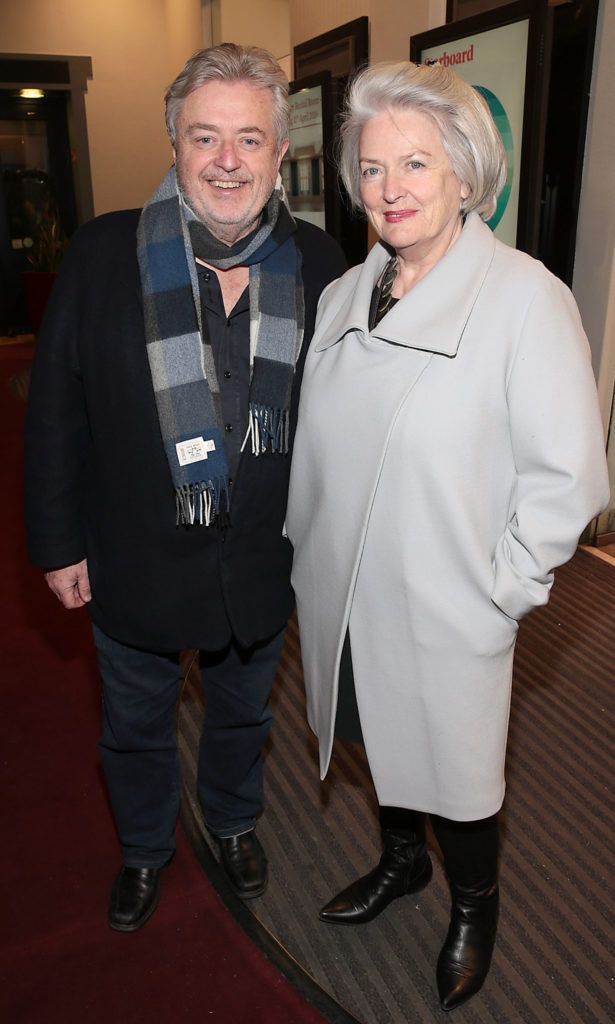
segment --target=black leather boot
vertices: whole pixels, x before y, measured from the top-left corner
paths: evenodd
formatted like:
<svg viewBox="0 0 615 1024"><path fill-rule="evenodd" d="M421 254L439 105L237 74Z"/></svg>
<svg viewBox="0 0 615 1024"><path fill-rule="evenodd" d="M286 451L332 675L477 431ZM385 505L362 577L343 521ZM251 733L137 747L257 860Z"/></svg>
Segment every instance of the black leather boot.
<svg viewBox="0 0 615 1024"><path fill-rule="evenodd" d="M432 819L435 834L441 846L451 889L452 905L450 924L446 938L438 959L436 974L438 990L442 1009L448 1011L464 1003L480 990L488 974L496 937L499 905L499 893L497 879L497 860L498 838L497 817L492 817L483 821L466 823L448 822L444 819Z"/></svg>
<svg viewBox="0 0 615 1024"><path fill-rule="evenodd" d="M320 912L319 917L323 922L338 924L360 924L369 922L381 913L393 900L403 895L417 892L427 885L432 875L432 865L425 846L425 819L422 813L391 808L381 808L381 832L384 849L378 865L368 874L358 879L332 899Z"/></svg>

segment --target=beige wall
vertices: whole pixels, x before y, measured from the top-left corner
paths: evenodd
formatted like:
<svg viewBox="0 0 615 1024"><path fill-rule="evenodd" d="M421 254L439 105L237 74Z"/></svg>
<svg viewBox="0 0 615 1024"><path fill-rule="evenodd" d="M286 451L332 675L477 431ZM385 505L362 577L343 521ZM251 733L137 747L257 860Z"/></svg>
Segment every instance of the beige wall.
<svg viewBox="0 0 615 1024"><path fill-rule="evenodd" d="M302 0L289 0L291 45L295 46L300 43L362 16L369 16L370 12L371 0L324 0L311 0L307 3Z"/></svg>
<svg viewBox="0 0 615 1024"><path fill-rule="evenodd" d="M170 65L170 82L180 70L189 56L200 47L210 44L204 35L201 0L162 0L166 43Z"/></svg>
<svg viewBox="0 0 615 1024"><path fill-rule="evenodd" d="M412 0L408 3L399 3L399 0L372 0L370 18L372 24L371 41L371 57L372 61L391 60L409 60L409 40L411 36L441 25L445 23L446 0Z"/></svg>
<svg viewBox="0 0 615 1024"><path fill-rule="evenodd" d="M213 43L226 42L234 42L243 45L259 46L267 49L279 60L287 58L290 53L290 17L289 0L211 0L205 1L213 7Z"/></svg>
<svg viewBox="0 0 615 1024"><path fill-rule="evenodd" d="M398 0L338 0L334 3L329 0L290 0L291 42L293 46L362 16L368 16L370 23L370 56L372 61L409 59L409 36L443 24L445 20L446 0L409 0L405 3Z"/></svg>
<svg viewBox="0 0 615 1024"><path fill-rule="evenodd" d="M170 151L164 128L163 101L164 90L190 54L201 45L202 31L199 0L52 0L2 0L0 7L0 47L4 53L62 54L92 57L94 78L88 85L86 105L95 213L141 205L151 193L171 162Z"/></svg>

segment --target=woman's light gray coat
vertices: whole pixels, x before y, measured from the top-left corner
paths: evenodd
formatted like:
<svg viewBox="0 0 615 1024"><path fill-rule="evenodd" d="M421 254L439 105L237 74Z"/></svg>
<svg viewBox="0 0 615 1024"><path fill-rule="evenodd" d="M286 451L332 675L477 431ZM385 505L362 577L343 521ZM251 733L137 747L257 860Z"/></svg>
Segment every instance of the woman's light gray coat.
<svg viewBox="0 0 615 1024"><path fill-rule="evenodd" d="M586 338L570 291L537 261L498 242L476 214L469 215L459 240L430 272L389 311L374 331L367 330L371 294L389 253L378 243L365 262L325 290L305 370L293 462L286 530L295 550L293 579L297 600L310 723L319 738L322 776L331 757L341 649L349 627L357 696L366 748L380 804L415 808L463 821L492 815L502 804L513 654L519 618L548 600L553 568L569 559L586 524L606 505L608 494L604 441Z"/></svg>

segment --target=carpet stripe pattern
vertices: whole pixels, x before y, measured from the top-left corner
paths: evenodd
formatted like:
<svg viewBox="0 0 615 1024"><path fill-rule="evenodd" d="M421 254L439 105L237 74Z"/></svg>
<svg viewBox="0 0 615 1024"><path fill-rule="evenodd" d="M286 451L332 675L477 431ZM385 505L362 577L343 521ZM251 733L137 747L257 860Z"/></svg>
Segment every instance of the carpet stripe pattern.
<svg viewBox="0 0 615 1024"><path fill-rule="evenodd" d="M615 567L580 549L571 563L558 571L549 605L533 613L521 624L515 666L501 860L502 908L500 929L491 974L481 994L454 1014L458 1024L541 1024L547 1022L602 1024L615 1018L613 995L613 769L615 653ZM340 888L372 867L379 856L376 804L363 751L357 745L336 742L330 774L323 784L318 781L316 743L305 722L297 624L291 620L273 694L275 723L265 762L267 806L257 829L270 857L271 881L266 895L249 906L258 919L311 977L361 1024L398 1024L443 1021L435 989L435 962L448 925L448 891L435 841L430 837L435 870L432 883L423 892L397 901L377 920L366 926L338 928L318 922L318 908ZM196 808L195 757L203 709L195 672L187 681L179 717L180 748L188 797Z"/></svg>

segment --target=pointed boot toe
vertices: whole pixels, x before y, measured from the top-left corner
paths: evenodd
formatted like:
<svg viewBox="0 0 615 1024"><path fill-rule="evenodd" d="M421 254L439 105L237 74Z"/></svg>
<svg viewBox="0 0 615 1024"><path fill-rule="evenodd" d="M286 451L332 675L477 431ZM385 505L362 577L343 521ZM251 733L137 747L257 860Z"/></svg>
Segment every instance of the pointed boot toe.
<svg viewBox="0 0 615 1024"><path fill-rule="evenodd" d="M325 923L350 924L363 923L371 919L376 914L370 915L370 909L364 898L364 889L362 883L366 881L369 876L364 879L360 879L343 890L330 900L319 912L319 919Z"/></svg>
<svg viewBox="0 0 615 1024"><path fill-rule="evenodd" d="M378 866L365 876L357 880L338 894L322 908L319 914L320 920L326 923L351 925L367 923L373 920L395 899L408 894L418 892L430 882L433 870L431 861L425 850L417 860L411 857L400 858L398 850L392 853L390 849L385 851Z"/></svg>
<svg viewBox="0 0 615 1024"><path fill-rule="evenodd" d="M441 1010L449 1011L463 1004L479 991L485 980L488 971L479 972L464 970L461 965L452 965L446 962L442 963L439 960L437 971L437 984Z"/></svg>
<svg viewBox="0 0 615 1024"><path fill-rule="evenodd" d="M496 936L498 913L498 892L496 886L487 892L459 895L454 896L451 920L447 936L438 959L436 977L441 1009L448 1011L462 1005L481 989L489 972Z"/></svg>

